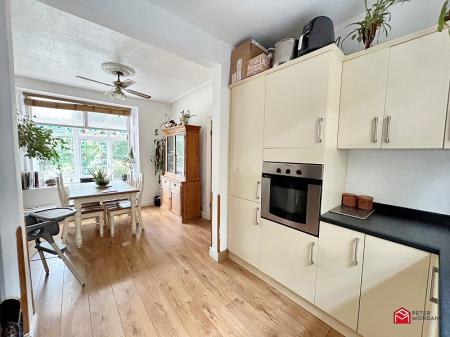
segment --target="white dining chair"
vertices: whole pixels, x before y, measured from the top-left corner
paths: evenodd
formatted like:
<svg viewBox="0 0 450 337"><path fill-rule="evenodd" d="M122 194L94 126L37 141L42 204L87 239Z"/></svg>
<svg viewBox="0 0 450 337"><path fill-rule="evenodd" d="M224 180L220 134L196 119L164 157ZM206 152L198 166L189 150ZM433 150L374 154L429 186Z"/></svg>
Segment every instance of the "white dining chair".
<svg viewBox="0 0 450 337"><path fill-rule="evenodd" d="M104 211L103 206L97 202L92 202L94 203L83 204L81 210L81 219L95 218L99 229L100 238L104 236L104 226L105 222ZM73 207L68 197L67 191L64 185L63 181L62 174L59 174L56 180L59 199L61 207ZM74 220L74 216L64 218L64 225L62 233L62 240L64 243L66 242L69 228L69 223Z"/></svg>
<svg viewBox="0 0 450 337"><path fill-rule="evenodd" d="M142 194L144 183L143 173L139 173L137 177L130 184L134 187L140 191L136 195L136 200L130 202L130 200L118 200L106 202L104 204L107 224L110 230L111 237L114 237L115 228L115 224L114 217L118 215L129 214L131 215L131 202L135 202L136 216L136 221L139 225L140 229L143 230L143 226L141 210L142 202Z"/></svg>

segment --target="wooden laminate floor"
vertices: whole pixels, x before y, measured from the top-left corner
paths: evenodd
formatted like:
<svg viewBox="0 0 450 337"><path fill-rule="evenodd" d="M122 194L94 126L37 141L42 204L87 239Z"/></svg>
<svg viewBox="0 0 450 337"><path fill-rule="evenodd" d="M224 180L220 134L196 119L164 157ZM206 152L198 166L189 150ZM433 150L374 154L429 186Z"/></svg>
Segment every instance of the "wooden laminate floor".
<svg viewBox="0 0 450 337"><path fill-rule="evenodd" d="M104 238L99 238L94 224L84 224L82 228L84 244L80 250L74 247L74 228L70 230L68 256L86 278L86 287L82 288L59 259L49 258L50 275L46 277L37 255L32 256L31 270L39 322L38 337L108 337L237 336L280 336L337 337L341 335L299 306L233 262L228 261L218 264L209 258L210 224L203 220L181 225L168 213L157 208L150 207L143 210L144 232L136 237L131 236L129 221L126 216L120 219L114 240L106 233Z"/></svg>

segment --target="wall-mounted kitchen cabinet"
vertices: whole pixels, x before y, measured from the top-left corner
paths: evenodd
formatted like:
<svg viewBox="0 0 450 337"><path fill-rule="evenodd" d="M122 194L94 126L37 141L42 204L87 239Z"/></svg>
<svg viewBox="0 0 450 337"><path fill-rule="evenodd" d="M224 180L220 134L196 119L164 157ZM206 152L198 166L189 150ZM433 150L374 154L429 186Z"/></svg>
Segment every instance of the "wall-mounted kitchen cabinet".
<svg viewBox="0 0 450 337"><path fill-rule="evenodd" d="M341 59L332 52L327 52L273 72L266 76L266 88L264 132L264 148L320 148L323 144L325 133L325 122L329 102L330 74L337 58L340 70Z"/></svg>
<svg viewBox="0 0 450 337"><path fill-rule="evenodd" d="M229 251L255 267L258 268L258 262L260 235L260 205L257 203L233 196L230 196L228 200L228 207L229 211L228 216L229 229L228 234L228 247Z"/></svg>
<svg viewBox="0 0 450 337"><path fill-rule="evenodd" d="M427 290L428 273L430 262L430 253L381 239L366 235L365 244L358 329L358 333L366 337L380 337L380 331L383 336L408 337L420 337L422 333L423 320L411 320L411 324L393 324L394 312L401 308L411 311L419 311L424 309Z"/></svg>
<svg viewBox="0 0 450 337"><path fill-rule="evenodd" d="M450 70L450 42L447 32L440 33L435 32L396 44L346 60L343 65L342 85L338 142L340 148L384 148L389 149L442 148L444 137L449 92Z"/></svg>
<svg viewBox="0 0 450 337"><path fill-rule="evenodd" d="M263 146L265 79L261 77L254 80L232 88L231 93L230 145L229 188L230 195L239 197L256 202L260 202L260 186L262 170Z"/></svg>
<svg viewBox="0 0 450 337"><path fill-rule="evenodd" d="M365 234L326 223L320 222L320 230L316 287L315 304L320 308L346 325L354 330L358 329L357 328L363 260L364 244Z"/></svg>
<svg viewBox="0 0 450 337"><path fill-rule="evenodd" d="M388 67L389 49L388 48L343 62L339 125L338 144L339 148L344 148L348 149L357 148L381 148L382 138L382 126L384 115L387 75Z"/></svg>
<svg viewBox="0 0 450 337"><path fill-rule="evenodd" d="M261 223L260 254L259 257L259 269L263 272L310 302L314 302L316 272L316 268L318 247L318 238L268 220L262 218Z"/></svg>

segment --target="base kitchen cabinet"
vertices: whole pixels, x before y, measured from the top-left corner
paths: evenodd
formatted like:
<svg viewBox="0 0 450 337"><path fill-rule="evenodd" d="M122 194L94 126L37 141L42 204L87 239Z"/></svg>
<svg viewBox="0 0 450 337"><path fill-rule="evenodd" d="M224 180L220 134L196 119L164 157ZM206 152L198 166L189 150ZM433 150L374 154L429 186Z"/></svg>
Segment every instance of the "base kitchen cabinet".
<svg viewBox="0 0 450 337"><path fill-rule="evenodd" d="M261 219L261 235L260 244L259 269L264 273L310 302L314 302L316 270L318 242L318 238L265 219Z"/></svg>
<svg viewBox="0 0 450 337"><path fill-rule="evenodd" d="M228 234L228 245L229 251L255 267L258 268L258 260L260 237L260 205L257 203L233 196L229 196L228 203L229 214L228 215L228 225L229 229Z"/></svg>
<svg viewBox="0 0 450 337"><path fill-rule="evenodd" d="M326 223L320 222L320 229L316 288L315 305L354 330L357 329L359 306L365 235L362 233L351 230Z"/></svg>
<svg viewBox="0 0 450 337"><path fill-rule="evenodd" d="M439 289L438 285L439 279L439 256L432 254L431 259L428 281L428 285L426 301L425 308L425 317L424 321L422 337L439 337L439 320L435 318L439 316Z"/></svg>
<svg viewBox="0 0 450 337"><path fill-rule="evenodd" d="M430 253L367 235L366 234L359 318L358 332L365 337L420 337L422 333L423 320L414 320L413 316L410 324L394 324L394 318L395 312L403 308L409 311L423 311L425 306L425 298L427 291L428 272L430 261ZM399 316L404 317L404 313Z"/></svg>

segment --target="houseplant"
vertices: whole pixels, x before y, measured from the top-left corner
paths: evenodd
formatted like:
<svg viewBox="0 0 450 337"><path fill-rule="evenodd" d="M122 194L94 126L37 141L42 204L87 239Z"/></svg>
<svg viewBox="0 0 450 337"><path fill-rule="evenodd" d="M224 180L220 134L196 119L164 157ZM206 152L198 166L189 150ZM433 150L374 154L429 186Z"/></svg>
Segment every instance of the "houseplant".
<svg viewBox="0 0 450 337"><path fill-rule="evenodd" d="M367 4L367 0L364 0L366 17L361 21L352 23L347 26L355 28L347 34L342 41L343 43L349 36L353 40L355 39L359 42L363 41L365 49L369 49L375 37L378 37L383 33L387 37L391 27L389 23L391 20L391 14L389 10L394 4L402 4L410 0L378 0L369 8Z"/></svg>
<svg viewBox="0 0 450 337"><path fill-rule="evenodd" d="M153 157L152 155L151 161L153 162L155 175L159 175L158 179L160 184L161 176L165 171L165 149L166 145L165 142L165 138L160 136L159 129L155 129L154 150ZM154 204L159 207L161 203L159 194L154 197Z"/></svg>
<svg viewBox="0 0 450 337"><path fill-rule="evenodd" d="M180 115L180 120L181 124L186 125L189 123L189 119L192 117L197 116L195 115L191 115L189 111L189 110L186 112L183 110Z"/></svg>
<svg viewBox="0 0 450 337"><path fill-rule="evenodd" d="M54 163L58 163L60 158L59 151L66 149L66 143L63 139L53 136L53 130L36 125L31 119L19 116L18 121L18 131L19 147L24 149L26 156L44 161L49 161Z"/></svg>
<svg viewBox="0 0 450 337"><path fill-rule="evenodd" d="M89 170L89 172L92 176L96 185L100 187L104 187L108 185L110 181L110 180L107 176L107 174L105 170L101 168L96 168L98 169Z"/></svg>
<svg viewBox="0 0 450 337"><path fill-rule="evenodd" d="M450 26L447 23L448 20L450 20L450 5L449 0L445 0L441 9L438 21L438 26L437 30L440 32L444 30L444 28L450 28ZM449 30L449 36L450 34L450 29Z"/></svg>

